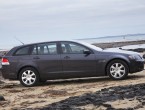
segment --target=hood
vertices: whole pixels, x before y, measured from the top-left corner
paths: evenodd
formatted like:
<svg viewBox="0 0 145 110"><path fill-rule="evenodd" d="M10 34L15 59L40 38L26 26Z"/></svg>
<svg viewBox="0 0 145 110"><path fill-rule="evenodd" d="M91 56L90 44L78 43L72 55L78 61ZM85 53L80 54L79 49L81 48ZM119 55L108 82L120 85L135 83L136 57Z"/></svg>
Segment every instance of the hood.
<svg viewBox="0 0 145 110"><path fill-rule="evenodd" d="M134 54L140 55L140 54L136 52L123 50L118 48L109 48L111 49L106 49L102 51L106 52L119 53L131 55L136 55Z"/></svg>

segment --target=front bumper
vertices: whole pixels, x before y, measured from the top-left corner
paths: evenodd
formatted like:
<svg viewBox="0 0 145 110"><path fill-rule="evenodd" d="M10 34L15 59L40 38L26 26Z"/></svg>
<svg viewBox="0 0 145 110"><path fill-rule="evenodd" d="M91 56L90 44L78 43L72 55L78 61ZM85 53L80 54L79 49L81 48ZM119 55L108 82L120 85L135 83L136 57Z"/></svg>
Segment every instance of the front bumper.
<svg viewBox="0 0 145 110"><path fill-rule="evenodd" d="M144 66L145 62L144 60L139 60L141 61L132 61L130 65L130 73L140 72L140 71L144 70Z"/></svg>

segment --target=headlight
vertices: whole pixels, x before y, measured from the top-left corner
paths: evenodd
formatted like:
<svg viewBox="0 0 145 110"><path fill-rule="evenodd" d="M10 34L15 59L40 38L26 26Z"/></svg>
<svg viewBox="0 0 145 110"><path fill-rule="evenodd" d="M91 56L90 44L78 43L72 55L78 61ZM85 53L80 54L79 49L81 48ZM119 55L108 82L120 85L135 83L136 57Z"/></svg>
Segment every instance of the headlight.
<svg viewBox="0 0 145 110"><path fill-rule="evenodd" d="M129 55L129 58L133 60L139 60L143 58L139 55Z"/></svg>

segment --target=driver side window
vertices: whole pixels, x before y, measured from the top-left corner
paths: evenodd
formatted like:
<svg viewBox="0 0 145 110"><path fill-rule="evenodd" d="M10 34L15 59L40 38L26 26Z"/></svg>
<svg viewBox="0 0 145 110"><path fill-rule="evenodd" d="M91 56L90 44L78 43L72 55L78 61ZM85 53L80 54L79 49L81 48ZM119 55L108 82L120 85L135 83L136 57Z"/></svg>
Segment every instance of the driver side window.
<svg viewBox="0 0 145 110"><path fill-rule="evenodd" d="M88 51L90 50L85 47L75 43L62 42L64 43L61 43L62 53L71 54L83 54L83 52L87 50Z"/></svg>

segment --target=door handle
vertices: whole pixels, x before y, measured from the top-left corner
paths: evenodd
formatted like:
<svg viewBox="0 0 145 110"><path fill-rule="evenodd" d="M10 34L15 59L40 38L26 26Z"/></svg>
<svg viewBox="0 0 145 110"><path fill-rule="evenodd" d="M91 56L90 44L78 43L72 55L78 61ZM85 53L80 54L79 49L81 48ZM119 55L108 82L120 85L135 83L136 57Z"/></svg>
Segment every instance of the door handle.
<svg viewBox="0 0 145 110"><path fill-rule="evenodd" d="M34 59L40 59L40 57L36 56L34 57L32 58Z"/></svg>
<svg viewBox="0 0 145 110"><path fill-rule="evenodd" d="M69 56L65 56L64 59L70 59L70 57Z"/></svg>

